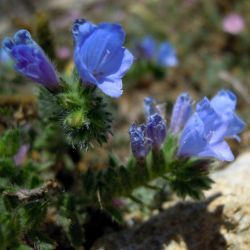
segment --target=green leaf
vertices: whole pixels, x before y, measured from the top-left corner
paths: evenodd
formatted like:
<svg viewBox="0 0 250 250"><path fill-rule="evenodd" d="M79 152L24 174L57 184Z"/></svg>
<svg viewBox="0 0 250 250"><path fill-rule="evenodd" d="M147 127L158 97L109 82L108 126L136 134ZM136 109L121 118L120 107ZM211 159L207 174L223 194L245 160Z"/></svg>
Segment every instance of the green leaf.
<svg viewBox="0 0 250 250"><path fill-rule="evenodd" d="M20 138L19 131L17 130L8 130L1 136L0 141L0 156L3 157L13 157L17 152L20 146Z"/></svg>
<svg viewBox="0 0 250 250"><path fill-rule="evenodd" d="M183 198L189 196L193 198L198 200L204 197L203 191L208 190L213 182L208 175L209 174L208 169L210 162L206 160L188 159L183 159L181 160L177 160L170 165L170 172L168 178L169 184L172 190L177 193L177 195Z"/></svg>
<svg viewBox="0 0 250 250"><path fill-rule="evenodd" d="M31 246L25 245L21 245L17 247L16 250L31 250L34 248L29 247ZM39 247L39 249L40 249L40 248Z"/></svg>
<svg viewBox="0 0 250 250"><path fill-rule="evenodd" d="M14 176L17 170L17 169L12 159L6 158L0 158L0 176L2 177L6 177L10 178Z"/></svg>
<svg viewBox="0 0 250 250"><path fill-rule="evenodd" d="M167 162L173 161L174 157L175 159L176 150L177 152L178 143L178 139L175 135L171 134L170 133L167 137L163 147L163 150L166 161Z"/></svg>
<svg viewBox="0 0 250 250"><path fill-rule="evenodd" d="M116 156L112 153L110 153L109 156L108 160L109 164L111 167L115 167L119 166L119 162Z"/></svg>

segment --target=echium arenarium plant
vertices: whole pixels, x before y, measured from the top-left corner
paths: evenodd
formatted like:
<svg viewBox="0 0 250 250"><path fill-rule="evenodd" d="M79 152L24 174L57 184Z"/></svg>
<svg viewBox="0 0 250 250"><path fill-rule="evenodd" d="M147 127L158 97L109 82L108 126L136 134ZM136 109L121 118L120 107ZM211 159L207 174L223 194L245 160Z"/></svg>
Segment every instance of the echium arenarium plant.
<svg viewBox="0 0 250 250"><path fill-rule="evenodd" d="M121 162L114 156L109 155L109 164L102 170L89 169L82 173L73 166L63 176L53 175L49 165L35 163L31 160L24 163L24 156L28 154L30 146L22 143L22 129L8 129L2 135L0 141L0 169L1 177L0 188L1 192L0 207L0 241L4 249L31 249L35 246L40 249L53 249L57 247L72 249L90 246L92 236L88 231L96 211L101 211L120 224L123 220L122 210L131 203L122 200L135 202L143 206L145 200L136 192L139 188L153 191L157 196L166 186L182 198L189 196L195 199L203 198L203 191L209 189L212 182L209 176L210 165L213 160L232 161L234 157L225 139L232 138L239 140L238 134L244 129L245 123L235 114L236 96L228 90L221 90L210 100L205 97L195 105L189 93L182 93L177 99L174 105L169 127L166 122L164 105L158 103L153 97L147 97L144 102L145 124L132 124L129 131L132 153L127 163ZM109 23L94 24L80 18L73 25L72 32L75 46L74 55L75 68L71 77L63 77L57 72L43 50L32 38L29 32L25 30L18 31L13 38L6 38L2 44L4 49L12 58L17 71L26 77L40 84L40 90L38 98L41 122L51 124L50 134L62 136L68 144L75 152L106 142L111 131L112 121L111 113L103 99L103 94L116 99L122 95L122 79L133 63L135 57L124 47L125 33L120 25ZM65 145L58 143L55 147L59 149ZM63 155L58 155L59 160L63 161ZM51 179L45 178L48 173ZM53 154L58 154L54 149Z"/></svg>

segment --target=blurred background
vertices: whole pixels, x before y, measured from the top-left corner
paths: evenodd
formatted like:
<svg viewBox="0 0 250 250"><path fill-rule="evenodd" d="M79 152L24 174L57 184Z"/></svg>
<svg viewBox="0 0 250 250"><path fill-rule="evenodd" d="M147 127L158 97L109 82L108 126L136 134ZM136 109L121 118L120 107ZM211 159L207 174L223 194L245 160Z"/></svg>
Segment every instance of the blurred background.
<svg viewBox="0 0 250 250"><path fill-rule="evenodd" d="M6 36L10 36L17 30L21 28L29 29L37 42L44 48L59 70L66 74L72 70L73 66L72 58L73 50L73 43L71 35L71 28L73 21L77 18L84 18L96 23L105 21L110 22L119 22L124 28L126 32L126 46L133 51L137 43L147 36L151 36L159 43L166 41L170 42L175 49L179 64L174 67L157 67L136 70L138 60L136 59L132 71L124 78L124 95L118 100L113 103L114 111L119 118L115 120L114 129L116 137L112 143L113 148L119 148L123 139L118 130L125 136L124 140L128 142L127 132L129 124L136 120L141 121L143 114L143 99L151 94L161 102L167 102L167 111L169 112L178 94L184 91L189 91L194 99L198 100L205 95L210 97L223 88L229 89L235 92L238 98L238 110L245 121L249 123L250 87L250 36L249 32L250 16L250 2L246 0L141 0L134 1L130 0L123 1L107 0L45 0L41 1L27 0L0 0L0 39ZM0 90L2 94L12 93L25 94L25 100L33 100L34 84L30 84L23 78L2 63L0 71L0 79L1 83ZM243 149L248 146L250 136L248 128L244 133L241 145ZM239 150L239 144L235 142L234 149L236 154ZM47 31L42 32L41 26L46 26Z"/></svg>

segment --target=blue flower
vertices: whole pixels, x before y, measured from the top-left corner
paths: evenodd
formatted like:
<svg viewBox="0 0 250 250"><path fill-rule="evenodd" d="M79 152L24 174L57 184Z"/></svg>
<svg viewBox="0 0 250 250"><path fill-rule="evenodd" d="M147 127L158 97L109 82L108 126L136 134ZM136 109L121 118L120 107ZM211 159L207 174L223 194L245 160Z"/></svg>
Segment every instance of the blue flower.
<svg viewBox="0 0 250 250"><path fill-rule="evenodd" d="M150 139L146 136L146 126L143 124L140 125L132 124L129 130L131 145L132 152L136 159L140 160L145 159L151 148L152 143Z"/></svg>
<svg viewBox="0 0 250 250"><path fill-rule="evenodd" d="M177 65L178 65L178 61L176 53L172 45L168 42L163 42L160 46L159 51L157 57L157 63L162 66L169 67L173 67Z"/></svg>
<svg viewBox="0 0 250 250"><path fill-rule="evenodd" d="M122 81L121 79L132 65L134 57L123 45L125 38L125 32L119 24L106 23L102 23L98 25L94 25L93 23L81 19L75 20L72 31L75 42L74 59L77 70L82 80L87 84L95 85L103 92L107 95L113 97L119 97L122 93Z"/></svg>
<svg viewBox="0 0 250 250"><path fill-rule="evenodd" d="M213 126L207 126L207 119L202 120L198 113L194 113L194 115L190 118L185 127L181 136L179 144L178 156L183 156L187 157L194 156L204 158L210 158L210 157L225 161L231 161L235 159L228 144L224 141L221 135L221 131L225 130L227 126L224 124L218 129L214 130ZM217 118L215 113L211 117Z"/></svg>
<svg viewBox="0 0 250 250"><path fill-rule="evenodd" d="M149 36L145 36L141 41L139 41L135 48L135 52L136 56L140 59L144 59L148 61L153 61L160 66L167 67L173 67L177 65L178 64L178 60L175 49L173 47L169 42L164 42L162 43L158 46L156 42L153 37Z"/></svg>
<svg viewBox="0 0 250 250"><path fill-rule="evenodd" d="M225 134L225 137L230 138L234 138L238 140L239 141L240 139L238 135L239 133L243 131L245 127L245 123L235 112L237 100L236 96L231 91L227 90L222 90L218 92L216 96L212 98L211 102L211 106L212 106L216 113L220 115L222 120L226 123L228 123L228 128Z"/></svg>
<svg viewBox="0 0 250 250"><path fill-rule="evenodd" d="M179 133L184 126L187 121L191 115L192 113L192 100L189 94L187 93L183 93L179 95L174 105L171 118L170 127L170 131L175 134Z"/></svg>
<svg viewBox="0 0 250 250"><path fill-rule="evenodd" d="M206 97L197 104L196 111L191 117L186 124L180 138L178 154L179 156L183 156L212 157L219 159L219 160L232 161L234 157L228 145L224 139L228 137L236 137L238 133L244 129L244 122L234 113L236 105L236 97L232 92L223 90L222 89L210 102Z"/></svg>
<svg viewBox="0 0 250 250"><path fill-rule="evenodd" d="M145 36L136 46L136 56L143 59L150 60L154 58L155 57L156 49L156 43L154 39L150 36Z"/></svg>
<svg viewBox="0 0 250 250"><path fill-rule="evenodd" d="M160 148L166 137L167 131L166 123L165 121L159 113L155 113L155 114L149 116L147 120L146 129L146 133L147 137L151 139L153 148L158 149Z"/></svg>
<svg viewBox="0 0 250 250"><path fill-rule="evenodd" d="M43 51L36 42L32 40L30 33L26 30L20 30L14 35L13 39L9 38L5 38L2 43L3 48L10 56L13 60L15 64L15 69L20 73L28 78L45 86L52 89L57 87L59 82L54 68L52 64L47 57Z"/></svg>

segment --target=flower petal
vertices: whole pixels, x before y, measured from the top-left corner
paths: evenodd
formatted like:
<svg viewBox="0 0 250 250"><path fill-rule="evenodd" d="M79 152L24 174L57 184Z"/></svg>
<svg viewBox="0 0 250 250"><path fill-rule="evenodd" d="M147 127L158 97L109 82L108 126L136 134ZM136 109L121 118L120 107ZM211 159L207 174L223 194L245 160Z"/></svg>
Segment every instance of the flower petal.
<svg viewBox="0 0 250 250"><path fill-rule="evenodd" d="M170 129L174 134L179 133L182 128L185 124L191 115L192 113L192 100L189 94L184 92L179 95L174 105L171 117L170 128Z"/></svg>
<svg viewBox="0 0 250 250"><path fill-rule="evenodd" d="M8 53L10 53L14 45L15 45L12 39L8 37L6 37L2 42L2 46L4 50Z"/></svg>
<svg viewBox="0 0 250 250"><path fill-rule="evenodd" d="M238 115L234 114L233 114L231 118L229 123L228 128L225 134L225 137L230 138L237 138L237 134L241 133L244 129L246 125L245 123Z"/></svg>
<svg viewBox="0 0 250 250"><path fill-rule="evenodd" d="M236 138L238 133L242 132L245 127L245 124L243 120L238 116L234 113L236 106L237 99L235 95L230 91L226 90L222 90L217 93L217 94L210 102L212 107L213 107L217 114L219 114L224 123L227 123L228 125L227 131L225 131L225 137Z"/></svg>
<svg viewBox="0 0 250 250"><path fill-rule="evenodd" d="M79 52L76 50L75 49L74 58L75 64L81 79L85 81L86 83L91 84L97 85L97 81L95 77L94 77L90 71L81 59L80 56Z"/></svg>
<svg viewBox="0 0 250 250"><path fill-rule="evenodd" d="M94 30L96 26L92 23L83 19L76 19L72 27L72 34L75 42L78 44L82 43Z"/></svg>
<svg viewBox="0 0 250 250"><path fill-rule="evenodd" d="M233 161L234 159L234 155L233 155L231 150L229 146L225 141L220 141L222 142L212 145L210 145L209 149L206 150L199 155L199 156L208 157L213 157L219 160L226 161Z"/></svg>
<svg viewBox="0 0 250 250"><path fill-rule="evenodd" d="M226 129L224 125L226 124L224 124L221 118L215 111L210 104L210 102L206 97L201 100L201 101L197 103L196 110L197 113L203 122L205 131L205 134L209 135L210 133L211 137L211 140L215 140L215 138L219 141L223 140L224 135L222 132L224 131L225 133ZM223 126L223 130L221 129L219 129ZM218 133L219 130L222 133Z"/></svg>
<svg viewBox="0 0 250 250"><path fill-rule="evenodd" d="M158 57L157 60L158 64L167 67L173 67L177 65L178 63L178 61L175 50L174 49L170 43L166 42L165 42L163 43L162 43L159 49Z"/></svg>
<svg viewBox="0 0 250 250"><path fill-rule="evenodd" d="M110 61L107 61L110 56L117 53L117 52L121 54L121 48L124 41L125 34L120 25L116 24L100 24L95 30L91 35L92 36L87 37L82 46L80 52L82 59L85 63L89 70L93 71L98 73L98 69L107 62L110 63Z"/></svg>
<svg viewBox="0 0 250 250"><path fill-rule="evenodd" d="M122 80L120 79L112 79L106 78L104 79L103 79L102 83L98 84L97 87L103 92L107 95L112 97L117 98L121 96L123 92L122 87Z"/></svg>
<svg viewBox="0 0 250 250"><path fill-rule="evenodd" d="M109 58L110 59L109 64L106 64L107 66L101 68L101 71L105 73L110 79L117 78L122 78L126 73L129 69L133 63L134 59L134 57L131 52L127 49L123 49L123 52L121 58L117 58L117 56L113 57L112 60ZM114 65L111 64L117 64L118 68ZM118 52L117 55L119 54Z"/></svg>
<svg viewBox="0 0 250 250"><path fill-rule="evenodd" d="M15 33L14 37L13 39L16 45L20 45L21 44L23 45L34 44L34 41L33 41L30 33L26 30L22 29Z"/></svg>
<svg viewBox="0 0 250 250"><path fill-rule="evenodd" d="M220 90L211 100L211 105L215 110L216 112L221 113L226 113L234 111L236 107L237 99L235 95L231 91L225 90Z"/></svg>
<svg viewBox="0 0 250 250"><path fill-rule="evenodd" d="M185 126L180 138L179 145L178 155L187 156L197 156L199 153L203 151L207 144L207 140L203 137L204 133L204 125L197 113L195 113L188 121Z"/></svg>

